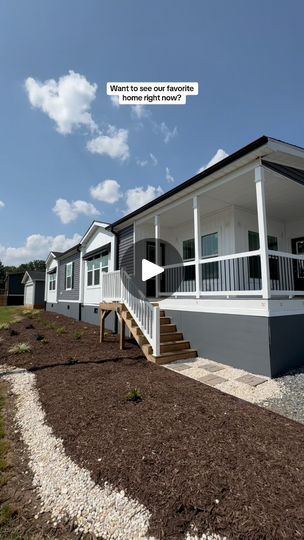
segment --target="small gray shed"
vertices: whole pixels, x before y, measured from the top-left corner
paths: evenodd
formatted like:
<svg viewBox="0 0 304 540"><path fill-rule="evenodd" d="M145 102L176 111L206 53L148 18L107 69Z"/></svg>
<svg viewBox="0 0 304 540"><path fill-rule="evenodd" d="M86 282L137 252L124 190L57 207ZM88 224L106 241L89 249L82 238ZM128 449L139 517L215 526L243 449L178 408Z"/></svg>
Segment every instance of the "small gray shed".
<svg viewBox="0 0 304 540"><path fill-rule="evenodd" d="M44 296L45 288L45 272L33 271L27 270L23 277L22 282L24 285L24 306L31 308L43 308L45 304Z"/></svg>

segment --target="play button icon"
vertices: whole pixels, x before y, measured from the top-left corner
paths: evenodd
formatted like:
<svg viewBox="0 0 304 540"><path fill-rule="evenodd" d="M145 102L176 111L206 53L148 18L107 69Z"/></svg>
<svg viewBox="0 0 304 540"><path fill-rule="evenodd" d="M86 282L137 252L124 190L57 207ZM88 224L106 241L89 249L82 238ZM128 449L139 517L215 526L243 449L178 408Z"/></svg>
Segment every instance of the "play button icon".
<svg viewBox="0 0 304 540"><path fill-rule="evenodd" d="M142 300L144 298L154 301L165 298L180 292L184 289L191 290L193 283L192 268L184 267L181 251L177 249L178 239L172 244L162 238L156 239L152 237L148 236L138 240L134 243L130 243L126 249L124 245L125 239L123 236L119 247L119 251L123 255L118 257L118 264L119 268L124 270L121 278L124 286L133 296Z"/></svg>
<svg viewBox="0 0 304 540"><path fill-rule="evenodd" d="M142 259L142 281L146 281L164 272L164 268L146 259Z"/></svg>

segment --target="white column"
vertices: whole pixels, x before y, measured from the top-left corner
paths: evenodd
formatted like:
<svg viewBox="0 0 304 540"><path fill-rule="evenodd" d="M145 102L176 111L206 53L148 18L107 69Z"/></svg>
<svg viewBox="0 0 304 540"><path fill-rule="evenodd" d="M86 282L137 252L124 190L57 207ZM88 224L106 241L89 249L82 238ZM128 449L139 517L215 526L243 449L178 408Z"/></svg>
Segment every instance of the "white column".
<svg viewBox="0 0 304 540"><path fill-rule="evenodd" d="M154 218L155 241L155 262L158 266L159 265L160 257L160 248L159 244L160 232L160 220L159 215L155 215ZM155 290L156 298L160 297L159 296L159 276L155 276Z"/></svg>
<svg viewBox="0 0 304 540"><path fill-rule="evenodd" d="M198 204L198 197L194 195L193 200L193 207L194 229L194 235L195 257L195 278L196 298L200 297L201 282L200 277L200 267L199 263L200 255L200 210Z"/></svg>
<svg viewBox="0 0 304 540"><path fill-rule="evenodd" d="M257 211L259 235L260 247L261 270L262 282L262 294L263 298L269 299L271 296L269 267L268 256L268 243L267 224L266 209L264 179L264 168L260 165L255 168L256 197L257 203Z"/></svg>

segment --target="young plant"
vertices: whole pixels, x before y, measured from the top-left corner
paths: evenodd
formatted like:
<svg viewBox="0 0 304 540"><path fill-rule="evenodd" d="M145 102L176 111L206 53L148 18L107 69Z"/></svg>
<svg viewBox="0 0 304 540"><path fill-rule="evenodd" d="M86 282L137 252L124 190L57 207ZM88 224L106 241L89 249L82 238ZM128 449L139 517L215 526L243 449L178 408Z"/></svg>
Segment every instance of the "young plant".
<svg viewBox="0 0 304 540"><path fill-rule="evenodd" d="M81 340L83 336L83 332L79 331L76 331L74 335L75 339L77 340Z"/></svg>
<svg viewBox="0 0 304 540"><path fill-rule="evenodd" d="M129 391L127 395L127 401L131 401L136 402L142 401L142 399L141 392L137 389L133 389Z"/></svg>
<svg viewBox="0 0 304 540"><path fill-rule="evenodd" d="M67 331L65 327L58 327L56 331L57 335L62 335L67 333Z"/></svg>
<svg viewBox="0 0 304 540"><path fill-rule="evenodd" d="M8 323L0 323L0 330L8 330L10 328L10 324Z"/></svg>
<svg viewBox="0 0 304 540"><path fill-rule="evenodd" d="M27 343L19 343L15 345L8 350L8 353L13 354L20 354L27 353L31 352L31 346Z"/></svg>

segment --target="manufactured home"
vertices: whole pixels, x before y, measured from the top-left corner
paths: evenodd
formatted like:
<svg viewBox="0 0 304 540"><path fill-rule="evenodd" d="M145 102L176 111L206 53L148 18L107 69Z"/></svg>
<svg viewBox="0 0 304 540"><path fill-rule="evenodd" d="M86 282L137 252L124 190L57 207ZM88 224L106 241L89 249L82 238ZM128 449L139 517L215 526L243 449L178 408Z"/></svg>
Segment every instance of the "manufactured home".
<svg viewBox="0 0 304 540"><path fill-rule="evenodd" d="M22 283L24 286L24 306L28 308L44 308L44 300L45 278L45 272L27 270L22 279Z"/></svg>
<svg viewBox="0 0 304 540"><path fill-rule="evenodd" d="M62 254L50 254L47 263L47 309L92 322L98 323L98 308L100 304L122 303L142 339L138 343L146 342L152 359L166 361L164 333L177 332L173 340L176 350L178 338L186 343L185 357L195 354L255 373L274 376L304 363L304 346L301 337L304 327L304 149L264 136L205 170L137 210L109 225L94 222L76 247ZM137 293L135 275L136 261L144 257L162 266L165 272L146 283L144 292ZM172 260L168 246L173 246L181 259L177 262ZM55 280L54 290L50 288L51 280ZM146 250L141 248L146 241Z"/></svg>

